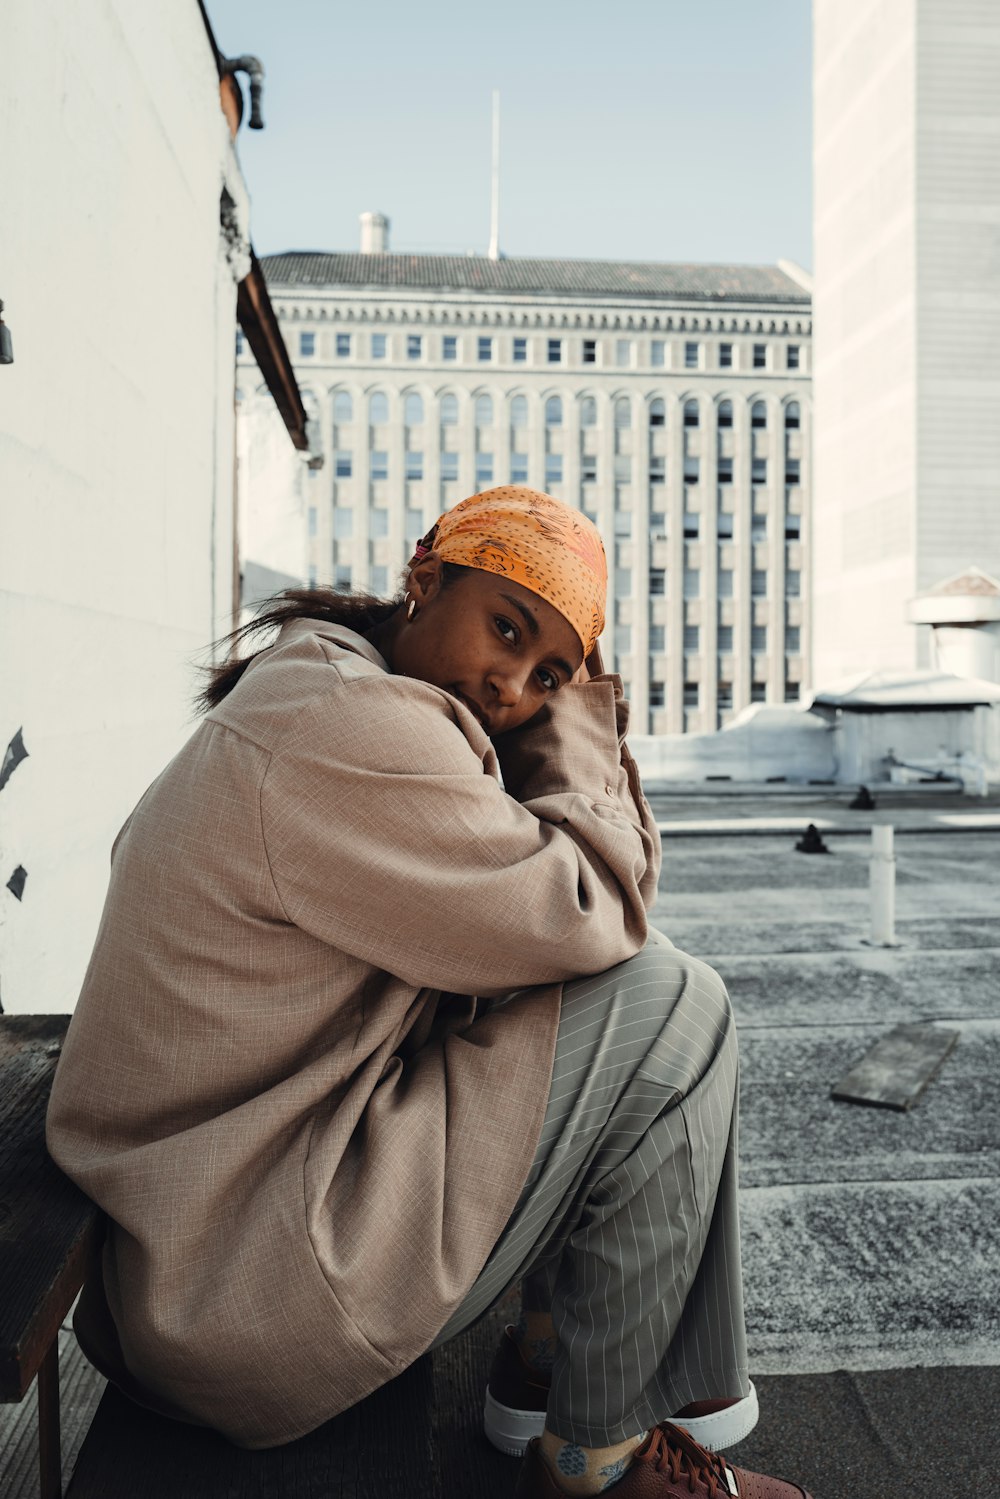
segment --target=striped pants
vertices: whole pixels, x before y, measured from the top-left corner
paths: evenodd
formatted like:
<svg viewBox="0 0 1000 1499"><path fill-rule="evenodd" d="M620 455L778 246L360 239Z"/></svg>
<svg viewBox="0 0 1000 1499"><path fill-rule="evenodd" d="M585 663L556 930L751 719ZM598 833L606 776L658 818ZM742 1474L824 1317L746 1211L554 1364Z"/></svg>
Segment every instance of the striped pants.
<svg viewBox="0 0 1000 1499"><path fill-rule="evenodd" d="M587 1446L612 1445L652 1426L693 1400L743 1396L749 1391L743 1310L737 1198L737 1053L734 1021L725 988L715 972L653 931L644 951L610 971L565 985L549 1101L534 1162L515 1210L469 1294L434 1342L436 1346L470 1326L519 1280L525 1309L551 1311L558 1337L546 1425L559 1437Z"/></svg>

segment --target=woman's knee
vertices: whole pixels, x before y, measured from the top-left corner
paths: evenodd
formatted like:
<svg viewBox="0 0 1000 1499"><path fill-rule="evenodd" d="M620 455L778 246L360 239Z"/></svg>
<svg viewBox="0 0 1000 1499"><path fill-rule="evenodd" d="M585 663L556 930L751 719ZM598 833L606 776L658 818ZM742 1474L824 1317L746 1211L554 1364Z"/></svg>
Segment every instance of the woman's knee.
<svg viewBox="0 0 1000 1499"><path fill-rule="evenodd" d="M728 1032L733 1029L733 1010L726 986L719 974L705 962L678 949L657 931L651 929L648 942L640 952L620 966L622 989L627 992L633 990L645 996L667 1023L679 1003L702 1014L706 1023Z"/></svg>
<svg viewBox="0 0 1000 1499"><path fill-rule="evenodd" d="M650 1035L648 1050L640 1069L646 1078L662 1077L664 1084L677 1088L679 1073L685 1077L684 1093L709 1072L731 1080L735 1091L736 1061L736 1026L728 991L720 975L706 963L667 944L650 944L632 961L647 1004L653 1009L656 1019L655 1034Z"/></svg>
<svg viewBox="0 0 1000 1499"><path fill-rule="evenodd" d="M735 1049L735 1026L729 997L723 981L709 965L677 949L657 932L642 950L610 971L565 985L560 1044L574 1050L582 1032L601 1038L598 1044L606 1064L608 1052L616 1054L623 1078L631 1075L637 1063L643 1076L676 1080L681 1065L689 1087L719 1053Z"/></svg>

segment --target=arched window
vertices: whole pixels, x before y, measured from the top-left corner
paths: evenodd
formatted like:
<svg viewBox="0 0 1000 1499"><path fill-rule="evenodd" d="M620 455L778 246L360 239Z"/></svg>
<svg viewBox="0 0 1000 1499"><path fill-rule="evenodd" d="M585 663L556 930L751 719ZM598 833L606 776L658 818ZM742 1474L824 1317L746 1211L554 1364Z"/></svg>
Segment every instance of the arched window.
<svg viewBox="0 0 1000 1499"><path fill-rule="evenodd" d="M684 403L683 414L683 425L687 428L693 428L700 426L700 417L699 404L696 399L690 399Z"/></svg>
<svg viewBox="0 0 1000 1499"><path fill-rule="evenodd" d="M660 398L656 398L650 402L649 413L649 422L651 427L663 427L665 424L665 406L664 401Z"/></svg>
<svg viewBox="0 0 1000 1499"><path fill-rule="evenodd" d="M619 429L625 429L631 427L631 403L627 397L621 397L615 402L614 413L614 426Z"/></svg>
<svg viewBox="0 0 1000 1499"><path fill-rule="evenodd" d="M458 405L457 396L452 393L447 393L441 396L440 407L440 418L442 426L449 426L456 425L458 421Z"/></svg>
<svg viewBox="0 0 1000 1499"><path fill-rule="evenodd" d="M757 429L763 429L767 427L767 413L765 401L760 400L753 403L751 410L751 427Z"/></svg>
<svg viewBox="0 0 1000 1499"><path fill-rule="evenodd" d="M406 426L413 426L420 425L424 419L424 409L422 397L418 393L412 392L405 397L404 416Z"/></svg>
<svg viewBox="0 0 1000 1499"><path fill-rule="evenodd" d="M545 424L547 428L561 425L563 420L563 410L562 401L559 396L550 396L545 402Z"/></svg>
<svg viewBox="0 0 1000 1499"><path fill-rule="evenodd" d="M724 400L719 403L717 419L719 428L731 428L733 425L733 406L731 400Z"/></svg>
<svg viewBox="0 0 1000 1499"><path fill-rule="evenodd" d="M384 392L374 392L370 399L370 421L372 425L381 425L387 423L389 419L388 399Z"/></svg>
<svg viewBox="0 0 1000 1499"><path fill-rule="evenodd" d="M353 418L353 405L351 395L345 391L337 391L334 398L334 419L336 423L350 423Z"/></svg>
<svg viewBox="0 0 1000 1499"><path fill-rule="evenodd" d="M597 423L597 409L595 397L585 395L580 402L580 427L594 427Z"/></svg>
<svg viewBox="0 0 1000 1499"><path fill-rule="evenodd" d="M786 429L798 429L800 426L800 408L798 402L792 401L786 405L785 409L784 424Z"/></svg>
<svg viewBox="0 0 1000 1499"><path fill-rule="evenodd" d="M489 395L479 395L475 401L475 424L477 428L487 427L493 425L493 401Z"/></svg>
<svg viewBox="0 0 1000 1499"><path fill-rule="evenodd" d="M521 428L526 427L528 415L527 400L525 396L519 395L512 398L510 408L510 426Z"/></svg>

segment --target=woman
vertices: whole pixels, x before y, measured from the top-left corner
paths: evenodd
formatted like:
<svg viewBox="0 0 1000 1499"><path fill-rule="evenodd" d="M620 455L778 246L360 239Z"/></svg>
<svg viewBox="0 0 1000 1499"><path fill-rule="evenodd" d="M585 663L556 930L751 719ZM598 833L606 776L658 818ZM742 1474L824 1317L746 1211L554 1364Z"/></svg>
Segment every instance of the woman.
<svg viewBox="0 0 1000 1499"><path fill-rule="evenodd" d="M678 1414L697 1435L736 1440L756 1418L743 1341L734 1178L735 1049L731 1014L719 979L647 930L660 859L656 830L623 740L627 712L618 678L603 675L596 643L604 622L606 567L601 539L586 518L548 496L514 486L471 497L440 519L411 562L401 603L293 593L262 618L281 627L273 645L215 670L205 694L206 720L141 800L116 842L105 915L53 1088L48 1135L53 1156L109 1214L102 1275L82 1300L77 1331L94 1362L141 1402L254 1447L286 1443L362 1398L524 1281L524 1316L498 1353L486 1402L489 1435L506 1450L526 1450L518 1495L619 1491L671 1495L679 1478L710 1495L743 1478L662 1419ZM803 1491L762 1479L754 1499L781 1499Z"/></svg>

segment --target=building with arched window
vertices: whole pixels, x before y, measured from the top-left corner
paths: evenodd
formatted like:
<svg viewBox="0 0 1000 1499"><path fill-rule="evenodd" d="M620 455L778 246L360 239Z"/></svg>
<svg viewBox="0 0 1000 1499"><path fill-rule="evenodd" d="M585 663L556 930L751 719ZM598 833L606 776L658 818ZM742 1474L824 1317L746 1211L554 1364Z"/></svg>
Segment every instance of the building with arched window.
<svg viewBox="0 0 1000 1499"><path fill-rule="evenodd" d="M391 595L417 540L441 512L474 491L510 481L545 489L586 511L599 524L608 552L610 586L603 655L625 678L635 733L713 729L750 702L796 700L808 645L804 555L808 534L811 301L807 277L794 268L611 263L368 253L269 256L262 264L300 383L316 400L327 463L311 480L310 577L317 582Z"/></svg>

